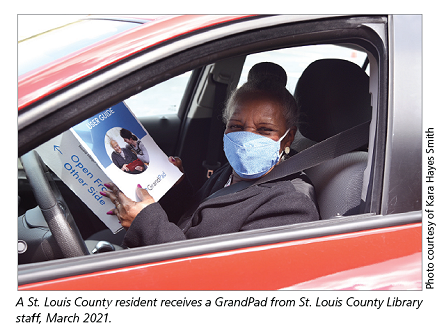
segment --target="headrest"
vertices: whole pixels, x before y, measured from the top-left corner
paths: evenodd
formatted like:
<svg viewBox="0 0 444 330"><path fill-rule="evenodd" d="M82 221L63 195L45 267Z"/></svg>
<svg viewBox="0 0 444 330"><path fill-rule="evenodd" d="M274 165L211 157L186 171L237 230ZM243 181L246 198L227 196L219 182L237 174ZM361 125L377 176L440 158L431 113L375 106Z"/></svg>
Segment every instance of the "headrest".
<svg viewBox="0 0 444 330"><path fill-rule="evenodd" d="M295 96L299 109L299 129L301 134L308 139L318 142L371 119L371 109L369 89L369 79L365 71L355 64L346 60L334 59L322 59L311 63L304 71L298 81L295 91Z"/></svg>

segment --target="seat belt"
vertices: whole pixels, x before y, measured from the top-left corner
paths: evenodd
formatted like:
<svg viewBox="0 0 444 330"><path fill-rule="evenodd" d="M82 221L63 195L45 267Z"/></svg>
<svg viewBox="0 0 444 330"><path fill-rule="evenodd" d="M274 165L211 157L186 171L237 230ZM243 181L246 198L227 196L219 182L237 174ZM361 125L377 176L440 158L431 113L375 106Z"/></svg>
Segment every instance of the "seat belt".
<svg viewBox="0 0 444 330"><path fill-rule="evenodd" d="M222 164L218 161L219 151L222 147L222 141L220 138L222 132L223 134L224 127L221 123L219 117L222 113L224 106L224 102L226 97L228 85L224 83L219 82L214 79L213 75L210 75L211 81L215 86L215 95L214 99L212 116L209 135L208 139L207 154L206 159L202 162L203 167L207 169L207 178L209 178L217 168L218 169Z"/></svg>
<svg viewBox="0 0 444 330"><path fill-rule="evenodd" d="M300 152L274 167L271 172L257 180L247 181L242 181L221 189L217 191L205 199L206 200L243 190L253 185L257 185L283 178L292 174L294 174L318 165L323 162L355 150L368 142L370 121L368 121L341 132L314 145Z"/></svg>

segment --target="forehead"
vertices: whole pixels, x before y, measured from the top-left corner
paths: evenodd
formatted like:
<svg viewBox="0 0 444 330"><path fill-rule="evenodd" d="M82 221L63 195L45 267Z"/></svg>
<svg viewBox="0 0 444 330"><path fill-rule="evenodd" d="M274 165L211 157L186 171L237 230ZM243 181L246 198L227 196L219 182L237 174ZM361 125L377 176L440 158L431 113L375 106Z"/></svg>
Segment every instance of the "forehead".
<svg viewBox="0 0 444 330"><path fill-rule="evenodd" d="M239 119L247 117L252 117L271 120L271 121L276 122L285 121L282 104L273 98L267 95L257 93L253 93L244 95L238 99L234 106L233 112L230 119Z"/></svg>

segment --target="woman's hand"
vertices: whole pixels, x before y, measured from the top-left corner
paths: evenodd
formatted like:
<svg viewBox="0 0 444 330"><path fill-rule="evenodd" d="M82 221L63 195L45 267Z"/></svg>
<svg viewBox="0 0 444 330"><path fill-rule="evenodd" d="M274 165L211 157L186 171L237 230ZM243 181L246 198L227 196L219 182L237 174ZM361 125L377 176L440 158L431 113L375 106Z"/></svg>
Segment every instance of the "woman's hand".
<svg viewBox="0 0 444 330"><path fill-rule="evenodd" d="M113 214L117 216L121 224L124 228L128 229L134 219L142 209L151 204L155 202L151 195L150 195L146 189L143 189L139 184L136 193L139 198L140 198L141 202L136 202L127 197L124 193L120 191L116 185L112 183L108 183L104 185L111 190L104 192L99 192L104 196L110 198L111 202L117 206L108 212L106 213L111 215Z"/></svg>
<svg viewBox="0 0 444 330"><path fill-rule="evenodd" d="M126 172L130 171L129 170L127 167L127 164L124 164L121 169Z"/></svg>
<svg viewBox="0 0 444 330"><path fill-rule="evenodd" d="M183 173L184 173L184 169L183 166L182 161L179 157L175 157L171 156L167 158L169 159L168 160L174 165ZM184 176L180 176L182 177L174 184L176 185L180 183L183 180Z"/></svg>

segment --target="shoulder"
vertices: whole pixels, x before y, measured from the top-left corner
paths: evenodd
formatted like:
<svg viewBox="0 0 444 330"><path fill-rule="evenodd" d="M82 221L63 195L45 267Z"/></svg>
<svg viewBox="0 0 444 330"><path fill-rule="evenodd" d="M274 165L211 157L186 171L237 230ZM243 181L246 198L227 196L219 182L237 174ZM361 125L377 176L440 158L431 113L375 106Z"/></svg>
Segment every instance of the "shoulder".
<svg viewBox="0 0 444 330"><path fill-rule="evenodd" d="M294 198L298 200L305 200L312 203L317 207L316 195L314 187L312 183L308 177L304 172L299 172L278 180L265 183L258 185L261 187L267 188L271 188L270 194L272 190L274 194L285 194L289 198Z"/></svg>
<svg viewBox="0 0 444 330"><path fill-rule="evenodd" d="M306 195L311 199L316 202L315 190L313 185L311 181L307 175L303 172L299 172L297 177L291 180L291 182L295 190L296 191Z"/></svg>
<svg viewBox="0 0 444 330"><path fill-rule="evenodd" d="M259 184L259 186L266 187L279 187L284 186L291 187L292 190L302 191L306 191L306 190L314 187L311 181L308 177L304 172L298 172L282 178L275 180Z"/></svg>

